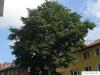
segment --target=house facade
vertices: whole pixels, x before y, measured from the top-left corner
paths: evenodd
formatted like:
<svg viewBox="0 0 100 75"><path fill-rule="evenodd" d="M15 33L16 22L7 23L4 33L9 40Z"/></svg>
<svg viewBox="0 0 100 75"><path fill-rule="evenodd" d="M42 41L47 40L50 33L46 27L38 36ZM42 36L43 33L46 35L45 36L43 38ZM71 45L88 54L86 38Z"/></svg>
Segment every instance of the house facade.
<svg viewBox="0 0 100 75"><path fill-rule="evenodd" d="M0 75L30 75L30 72L29 74L28 69L20 68L22 67L10 66L12 67L3 68L5 69L0 69Z"/></svg>
<svg viewBox="0 0 100 75"><path fill-rule="evenodd" d="M60 72L62 72L62 75L82 75L81 72L84 71L100 71L100 39L98 40L97 40L91 44L82 49L79 50L76 55L77 55L77 58L76 63L70 64L68 68L64 69L59 69Z"/></svg>
<svg viewBox="0 0 100 75"><path fill-rule="evenodd" d="M21 67L15 66L14 63L13 63L3 62L5 63L0 63L0 75L30 75L30 68L26 69Z"/></svg>

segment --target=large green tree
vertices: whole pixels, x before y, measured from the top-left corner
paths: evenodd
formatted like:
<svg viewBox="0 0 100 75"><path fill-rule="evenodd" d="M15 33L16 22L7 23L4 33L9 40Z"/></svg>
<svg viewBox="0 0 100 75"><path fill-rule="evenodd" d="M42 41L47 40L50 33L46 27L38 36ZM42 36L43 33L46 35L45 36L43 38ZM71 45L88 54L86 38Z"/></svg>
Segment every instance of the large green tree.
<svg viewBox="0 0 100 75"><path fill-rule="evenodd" d="M33 10L28 9L28 16L26 17L22 17L21 19L25 25L20 28L12 28L10 29L11 33L9 36L9 39L15 41L14 45L10 47L14 50L13 51L12 53L15 55L16 59L15 61L16 65L19 65L26 68L28 67L32 67L31 68L32 75L56 75L56 68L61 67L68 67L69 64L75 61L75 58L74 53L80 48L84 46L84 38L90 29L91 31L95 26L95 24L87 20L83 21L81 21L81 16L74 12L73 12L66 8L62 5L55 1L46 1L45 3L40 6L36 9L31 9Z"/></svg>

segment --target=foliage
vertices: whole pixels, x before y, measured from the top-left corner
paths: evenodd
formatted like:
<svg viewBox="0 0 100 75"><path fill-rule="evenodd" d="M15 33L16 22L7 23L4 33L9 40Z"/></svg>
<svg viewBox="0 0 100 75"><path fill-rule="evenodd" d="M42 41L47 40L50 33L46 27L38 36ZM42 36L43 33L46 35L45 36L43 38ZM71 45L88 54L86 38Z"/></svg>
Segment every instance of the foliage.
<svg viewBox="0 0 100 75"><path fill-rule="evenodd" d="M25 25L20 28L12 28L10 29L11 33L8 39L13 40L15 41L14 45L10 47L13 49L13 52L12 52L16 57L15 63L18 65L25 67L31 67L32 73L34 75L39 75L39 73L41 73L40 75L56 75L56 68L61 67L68 67L69 64L75 61L75 57L74 54L79 48L83 47L84 43L84 38L88 32L88 31L93 29L95 26L95 24L87 20L85 21L81 21L81 16L74 12L72 12L68 9L61 5L55 1L46 1L45 3L40 6L36 9L28 9L28 13L29 13L27 17L22 17L21 19Z"/></svg>

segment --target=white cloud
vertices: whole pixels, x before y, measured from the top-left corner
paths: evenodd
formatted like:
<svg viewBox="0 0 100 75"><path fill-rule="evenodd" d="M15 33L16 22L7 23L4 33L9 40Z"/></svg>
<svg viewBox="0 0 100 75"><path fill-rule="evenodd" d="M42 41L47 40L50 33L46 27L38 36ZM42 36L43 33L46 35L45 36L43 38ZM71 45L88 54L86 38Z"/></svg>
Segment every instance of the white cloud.
<svg viewBox="0 0 100 75"><path fill-rule="evenodd" d="M93 40L100 39L100 25L99 27L100 23L100 0L87 0L85 5L84 6L84 10L83 8L84 14L84 15L86 18L90 18L88 19L90 20L96 24L97 25L94 29L89 31L89 32L85 38L85 40Z"/></svg>
<svg viewBox="0 0 100 75"><path fill-rule="evenodd" d="M100 39L100 26L98 26L92 30L90 30L88 34L85 38L85 40L93 40Z"/></svg>
<svg viewBox="0 0 100 75"><path fill-rule="evenodd" d="M91 0L87 0L86 7L86 9L84 13L90 15L97 17L95 18L100 18L100 0L94 0L96 1Z"/></svg>
<svg viewBox="0 0 100 75"><path fill-rule="evenodd" d="M0 18L0 27L5 27L12 26L19 27L23 25L21 21L20 22L20 17L25 16L23 17L27 16L27 8L37 8L37 6L38 6L44 2L46 1L44 0L5 0L4 9L4 14L3 18Z"/></svg>

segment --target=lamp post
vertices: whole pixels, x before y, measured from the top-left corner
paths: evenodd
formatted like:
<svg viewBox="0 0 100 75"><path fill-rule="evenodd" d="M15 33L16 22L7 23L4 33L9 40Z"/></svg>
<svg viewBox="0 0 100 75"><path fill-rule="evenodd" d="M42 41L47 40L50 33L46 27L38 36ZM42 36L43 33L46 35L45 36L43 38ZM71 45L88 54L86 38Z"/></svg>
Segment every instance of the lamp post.
<svg viewBox="0 0 100 75"><path fill-rule="evenodd" d="M4 0L0 0L0 17L4 16L3 15L4 4Z"/></svg>

